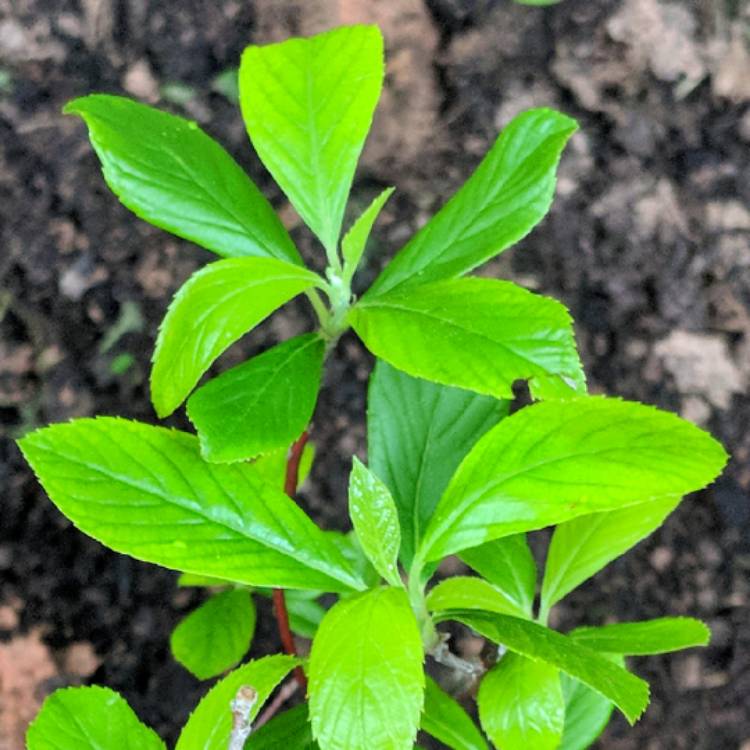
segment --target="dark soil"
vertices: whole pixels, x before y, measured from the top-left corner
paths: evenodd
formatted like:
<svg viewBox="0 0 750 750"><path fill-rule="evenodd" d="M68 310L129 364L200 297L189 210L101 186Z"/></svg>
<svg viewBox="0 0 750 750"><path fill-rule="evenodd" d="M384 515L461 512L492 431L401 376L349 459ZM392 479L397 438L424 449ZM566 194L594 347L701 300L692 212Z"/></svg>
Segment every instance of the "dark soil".
<svg viewBox="0 0 750 750"><path fill-rule="evenodd" d="M40 633L58 676L26 687L31 712L0 720L0 749L17 750L18 722L32 713L43 692L78 679L121 690L142 718L171 740L204 689L168 655L168 633L201 595L176 589L174 574L110 552L79 533L48 503L10 439L39 424L92 414L115 414L155 422L146 390L153 336L172 293L210 255L137 220L107 192L81 123L58 115L65 100L93 91L125 92L197 119L231 151L280 207L309 259L319 255L248 146L237 107L218 90L215 77L236 65L243 46L353 20L381 21L391 51L388 91L353 197L358 206L392 180L399 189L380 223L364 283L461 182L512 115L528 106L553 105L580 119L581 127L560 166L559 195L550 216L526 241L491 264L488 271L561 298L574 315L592 389L676 410L710 428L735 456L725 476L710 490L687 500L660 531L576 592L558 611L557 626L692 613L706 620L715 634L709 649L640 660L634 666L652 684L652 707L633 730L616 717L600 746L615 749L747 750L750 747L750 59L744 45L750 24L744 3L716 0L569 0L551 8L527 8L498 0L0 0L0 649ZM322 525L341 527L345 481L352 452L365 453L365 389L371 361L353 337L344 337L334 357L315 420L319 456L302 502ZM295 303L222 358L221 369L312 323L308 309ZM279 648L268 610L261 617L254 655ZM72 643L91 643L97 658L76 668L67 657ZM0 673L0 718L4 689L13 681Z"/></svg>

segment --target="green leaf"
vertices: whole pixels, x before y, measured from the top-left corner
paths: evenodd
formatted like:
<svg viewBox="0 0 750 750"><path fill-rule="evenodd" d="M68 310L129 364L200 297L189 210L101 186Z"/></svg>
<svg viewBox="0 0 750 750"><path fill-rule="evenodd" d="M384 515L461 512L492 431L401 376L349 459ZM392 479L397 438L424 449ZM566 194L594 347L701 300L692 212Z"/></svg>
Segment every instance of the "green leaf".
<svg viewBox="0 0 750 750"><path fill-rule="evenodd" d="M250 593L246 590L234 589L213 596L182 620L172 632L170 643L174 658L199 679L204 680L220 674L235 666L248 651L255 630L256 612Z"/></svg>
<svg viewBox="0 0 750 750"><path fill-rule="evenodd" d="M647 683L593 650L577 643L572 638L530 621L505 615L475 611L456 610L441 613L435 621L455 620L464 624L495 643L505 645L509 650L533 660L545 662L576 678L615 703L632 725L646 708L649 698L649 691Z"/></svg>
<svg viewBox="0 0 750 750"><path fill-rule="evenodd" d="M343 277L345 282L349 283L357 269L363 254L373 226L385 204L396 189L391 187L384 190L376 197L354 223L342 239L342 253L344 261Z"/></svg>
<svg viewBox="0 0 750 750"><path fill-rule="evenodd" d="M420 728L453 750L487 750L487 744L471 718L457 701L445 692L431 677L427 676L423 711Z"/></svg>
<svg viewBox="0 0 750 750"><path fill-rule="evenodd" d="M187 396L214 360L233 343L293 297L321 283L320 277L306 269L273 259L257 258L243 258L219 261L206 266L191 276L176 294L160 327L153 358L151 377L151 397L158 415L163 418L172 413Z"/></svg>
<svg viewBox="0 0 750 750"><path fill-rule="evenodd" d="M411 750L418 730L424 690L423 651L420 633L406 594L402 589L383 587L341 600L329 610L314 639L309 661L309 696L313 733L323 750Z"/></svg>
<svg viewBox="0 0 750 750"><path fill-rule="evenodd" d="M276 449L286 448L298 438L308 425L314 410L319 390L326 344L318 334L305 334L288 340L233 368L207 383L191 396L187 405L188 416L198 431L203 457L208 461L221 463L245 460Z"/></svg>
<svg viewBox="0 0 750 750"><path fill-rule="evenodd" d="M460 276L495 256L524 237L545 216L551 204L555 187L555 172L563 147L578 126L573 119L549 109L533 109L519 115L506 127L474 173L463 186L424 227L401 250L376 280L367 296L380 295L408 282L421 283Z"/></svg>
<svg viewBox="0 0 750 750"><path fill-rule="evenodd" d="M558 668L544 662L533 661L517 654L507 653L481 680L477 701L482 727L496 746L505 750L555 750L559 745L563 732L565 709Z"/></svg>
<svg viewBox="0 0 750 750"><path fill-rule="evenodd" d="M243 464L226 465L208 464L200 458L197 438L182 432L106 417L53 425L28 434L18 444L54 503L79 529L115 550L166 567L246 584L342 591L364 586L336 546L282 490L258 480L251 467Z"/></svg>
<svg viewBox="0 0 750 750"><path fill-rule="evenodd" d="M626 656L654 655L667 653L697 646L707 646L710 640L710 631L704 623L696 619L685 617L668 618L639 622L619 623L596 627L582 627L571 632L570 637L580 644L597 651Z"/></svg>
<svg viewBox="0 0 750 750"><path fill-rule="evenodd" d="M126 701L117 693L107 688L96 686L59 689L46 699L39 713L29 727L26 738L28 750L150 750L166 750L166 746L152 730L141 723Z"/></svg>
<svg viewBox="0 0 750 750"><path fill-rule="evenodd" d="M286 604L289 617L290 627L294 633L304 638L313 638L326 613L326 609L316 601L303 595L309 592L300 592L291 590L286 592Z"/></svg>
<svg viewBox="0 0 750 750"><path fill-rule="evenodd" d="M529 619L529 612L507 596L503 590L497 588L482 578L461 576L454 576L446 579L437 584L428 594L426 601L429 611L441 611L457 609L475 609L521 617Z"/></svg>
<svg viewBox="0 0 750 750"><path fill-rule="evenodd" d="M195 574L189 573L181 573L177 580L178 587L225 587L231 583L223 579Z"/></svg>
<svg viewBox="0 0 750 750"><path fill-rule="evenodd" d="M514 604L520 616L531 617L535 594L537 573L536 563L527 543L525 534L517 534L494 540L462 552L460 556L465 563L501 591L506 598Z"/></svg>
<svg viewBox="0 0 750 750"><path fill-rule="evenodd" d="M313 739L306 704L301 704L274 717L267 723L251 734L246 743L244 750L278 750L282 748L286 750L318 750L318 746Z"/></svg>
<svg viewBox="0 0 750 750"><path fill-rule="evenodd" d="M439 383L461 387L498 398L513 398L512 384L519 379L529 379L534 398L570 396L573 391L585 392L585 380L577 351L570 317L565 307L555 300L531 293L510 282L471 277L427 284L375 297L366 296L350 312L350 323L372 353L407 373Z"/></svg>
<svg viewBox="0 0 750 750"><path fill-rule="evenodd" d="M275 450L256 457L249 464L253 472L261 481L269 483L280 489L284 488L289 447L284 447L283 449ZM304 446L299 465L298 474L298 486L302 485L310 473L315 456L315 445L309 441Z"/></svg>
<svg viewBox="0 0 750 750"><path fill-rule="evenodd" d="M610 720L614 707L611 702L579 681L562 673L561 681L565 703L565 726L560 750L586 750L602 733Z"/></svg>
<svg viewBox="0 0 750 750"><path fill-rule="evenodd" d="M560 402L549 401L535 404L517 412L486 434L461 464L442 497L426 531L420 555L428 561L507 535L560 523L573 518L672 497L700 489L716 477L726 462L726 452L710 435L674 415L641 404L600 397L582 397Z"/></svg>
<svg viewBox="0 0 750 750"><path fill-rule="evenodd" d="M306 39L299 38L265 46L250 46L243 53L240 69L240 102L248 133L260 158L305 222L320 239L331 257L336 251L345 208L356 167L380 93L384 73L382 36L376 26L341 27Z"/></svg>
<svg viewBox="0 0 750 750"><path fill-rule="evenodd" d="M460 462L481 436L508 413L508 403L460 389L439 385L407 375L382 361L378 361L371 376L368 398L368 455L371 468L389 487L397 507L402 538L400 556L404 567L408 569L429 520L441 495Z"/></svg>
<svg viewBox="0 0 750 750"><path fill-rule="evenodd" d="M300 662L296 658L280 654L265 657L245 664L232 672L213 686L200 701L183 728L174 750L227 750L232 729L231 703L240 688L246 686L252 687L257 692L257 700L249 715L249 721L254 720L265 702L278 684Z"/></svg>
<svg viewBox="0 0 750 750"><path fill-rule="evenodd" d="M579 585L658 528L681 500L679 496L666 498L648 503L611 511L583 516L561 524L555 530L550 543L546 562L541 601L541 619L545 620L551 607Z"/></svg>
<svg viewBox="0 0 750 750"><path fill-rule="evenodd" d="M268 201L228 153L193 122L122 97L96 94L76 99L66 104L65 113L81 115L88 127L91 141L101 161L105 180L124 205L146 221L226 257L259 257L274 258L301 265L302 261L291 239Z"/></svg>
<svg viewBox="0 0 750 750"><path fill-rule="evenodd" d="M398 569L397 561L400 544L400 530L396 507L388 488L365 466L355 456L349 482L349 513L358 539L363 550L375 568L386 581L396 587L403 585Z"/></svg>

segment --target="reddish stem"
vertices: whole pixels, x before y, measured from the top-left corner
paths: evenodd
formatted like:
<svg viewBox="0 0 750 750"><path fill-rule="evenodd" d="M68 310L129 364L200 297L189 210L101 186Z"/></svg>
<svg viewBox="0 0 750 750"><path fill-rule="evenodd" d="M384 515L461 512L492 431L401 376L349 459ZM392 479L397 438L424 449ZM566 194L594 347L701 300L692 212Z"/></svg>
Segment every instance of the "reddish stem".
<svg viewBox="0 0 750 750"><path fill-rule="evenodd" d="M296 647L289 623L289 618L285 598L284 590L276 588L273 592L273 600L280 638L285 653L297 657ZM299 468L302 454L309 437L308 432L304 431L300 437L291 447L287 461L284 490L287 495L293 499L297 489L299 477ZM302 691L306 693L307 681L302 667L297 667L294 672L295 679Z"/></svg>

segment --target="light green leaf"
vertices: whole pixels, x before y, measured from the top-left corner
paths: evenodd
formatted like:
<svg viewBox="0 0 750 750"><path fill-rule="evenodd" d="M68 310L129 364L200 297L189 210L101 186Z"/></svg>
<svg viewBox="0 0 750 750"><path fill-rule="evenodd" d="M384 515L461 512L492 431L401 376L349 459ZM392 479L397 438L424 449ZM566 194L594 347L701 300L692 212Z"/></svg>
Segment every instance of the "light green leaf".
<svg viewBox="0 0 750 750"><path fill-rule="evenodd" d="M57 690L45 700L41 710L29 727L26 738L28 750L149 750L166 750L166 746L152 730L141 723L126 701L117 693L107 688L97 686L67 688Z"/></svg>
<svg viewBox="0 0 750 750"><path fill-rule="evenodd" d="M586 750L602 733L610 720L614 707L611 702L579 681L562 673L561 681L565 703L565 726L560 750Z"/></svg>
<svg viewBox="0 0 750 750"><path fill-rule="evenodd" d="M536 562L527 543L525 534L513 534L463 551L460 557L466 564L482 576L501 592L506 599L513 604L517 611L517 615L531 618L535 595L537 572Z"/></svg>
<svg viewBox="0 0 750 750"><path fill-rule="evenodd" d="M304 638L312 639L326 613L326 609L316 601L303 595L309 592L299 592L292 590L286 592L286 601L290 627L294 633Z"/></svg>
<svg viewBox="0 0 750 750"><path fill-rule="evenodd" d="M400 530L396 507L388 488L365 466L355 456L349 482L349 513L356 535L363 550L381 576L393 586L403 586L397 563L400 544Z"/></svg>
<svg viewBox="0 0 750 750"><path fill-rule="evenodd" d="M380 93L384 72L382 36L376 26L341 27L306 39L299 38L265 46L250 46L243 53L240 69L240 103L249 136L260 158L305 222L320 239L330 256L336 252L345 208L356 167Z"/></svg>
<svg viewBox="0 0 750 750"><path fill-rule="evenodd" d="M268 452L253 459L249 464L260 481L267 482L280 489L284 488L289 447ZM301 456L298 471L298 487L309 477L315 457L315 445L309 440L305 445Z"/></svg>
<svg viewBox="0 0 750 750"><path fill-rule="evenodd" d="M519 379L529 379L532 393L536 398L559 398L566 389L570 396L574 391L585 392L585 380L577 351L570 317L565 307L555 300L531 293L510 282L471 277L426 284L375 297L366 296L350 312L350 322L370 351L399 369L414 376L500 398L513 398L512 384Z"/></svg>
<svg viewBox="0 0 750 750"><path fill-rule="evenodd" d="M182 573L178 576L177 583L178 587L226 587L231 583L223 579L195 574L189 573Z"/></svg>
<svg viewBox="0 0 750 750"><path fill-rule="evenodd" d="M449 695L431 678L427 675L423 714L421 721L421 729L453 750L487 750L487 744L471 718L457 701Z"/></svg>
<svg viewBox="0 0 750 750"><path fill-rule="evenodd" d="M548 401L528 406L503 421L483 437L463 461L441 499L424 536L421 556L428 561L501 537L567 521L578 516L607 511L681 495L702 488L717 476L727 460L723 447L708 434L676 416L641 404L600 397L583 397L561 402Z"/></svg>
<svg viewBox="0 0 750 750"><path fill-rule="evenodd" d="M368 396L368 454L371 467L390 489L397 507L401 532L401 562L408 568L437 502L460 462L481 436L507 414L508 402L437 384L410 376L379 360L371 377Z"/></svg>
<svg viewBox="0 0 750 750"><path fill-rule="evenodd" d="M185 433L114 418L83 419L43 428L27 435L18 443L54 504L84 532L117 551L170 568L246 584L342 591L364 586L336 546L283 491L258 480L251 467L244 464L225 465L207 464L200 457L197 438Z"/></svg>
<svg viewBox="0 0 750 750"><path fill-rule="evenodd" d="M496 746L505 750L555 750L559 745L563 732L565 709L558 668L544 662L538 662L513 653L507 653L481 680L477 701L482 727Z"/></svg>
<svg viewBox="0 0 750 750"><path fill-rule="evenodd" d="M391 187L384 190L375 198L353 224L342 240L342 253L344 261L343 277L345 282L349 283L357 269L363 254L373 226L385 204L396 189Z"/></svg>
<svg viewBox="0 0 750 750"><path fill-rule="evenodd" d="M151 377L151 397L158 415L162 418L172 413L187 396L214 360L233 343L293 297L321 283L320 277L306 269L279 260L260 258L243 258L219 261L206 266L191 276L176 294L160 327L153 358Z"/></svg>
<svg viewBox="0 0 750 750"><path fill-rule="evenodd" d="M378 588L340 601L327 613L313 641L309 664L309 696L313 733L323 750L411 750L418 730L424 690L423 649L419 629L405 592L399 588Z"/></svg>
<svg viewBox="0 0 750 750"><path fill-rule="evenodd" d="M704 623L696 619L685 617L666 617L647 621L620 623L596 627L582 627L571 632L570 637L580 644L597 651L626 656L637 656L662 654L697 646L707 646L710 640L710 631Z"/></svg>
<svg viewBox="0 0 750 750"><path fill-rule="evenodd" d="M250 593L246 590L234 589L213 596L182 620L172 632L170 644L174 658L199 679L204 680L218 675L235 666L248 651L255 630L256 612Z"/></svg>
<svg viewBox="0 0 750 750"><path fill-rule="evenodd" d="M249 715L250 722L257 716L265 702L278 684L300 662L296 658L280 654L265 657L245 664L232 672L213 686L201 700L183 728L174 750L227 750L232 729L231 703L240 688L246 686L252 687L257 692L257 701Z"/></svg>
<svg viewBox="0 0 750 750"><path fill-rule="evenodd" d="M521 239L545 216L551 204L555 187L555 173L562 149L578 125L573 119L549 109L533 109L519 115L506 127L474 173L463 186L423 228L401 250L376 280L367 296L381 295L407 282L421 283L459 276L485 262Z"/></svg>
<svg viewBox="0 0 750 750"><path fill-rule="evenodd" d="M458 610L441 613L435 621L454 620L459 621L495 643L505 645L509 650L533 660L545 662L578 679L615 703L632 725L646 708L649 698L649 691L647 683L593 650L577 643L571 638L533 622L505 615L477 611Z"/></svg>
<svg viewBox="0 0 750 750"><path fill-rule="evenodd" d="M318 750L319 746L313 739L306 704L301 704L274 717L267 723L251 734L245 745L244 750L297 750Z"/></svg>
<svg viewBox="0 0 750 750"><path fill-rule="evenodd" d="M555 530L550 543L546 562L541 601L541 619L545 620L551 607L579 585L658 528L681 500L679 496L666 498L648 503L611 511L583 516L561 524Z"/></svg>
<svg viewBox="0 0 750 750"><path fill-rule="evenodd" d="M193 122L122 97L96 94L76 99L66 104L65 113L81 115L88 127L91 141L101 161L105 180L124 205L146 221L224 256L239 257L247 256L274 258L301 265L302 261L292 241L268 201L228 153Z"/></svg>
<svg viewBox="0 0 750 750"><path fill-rule="evenodd" d="M314 410L319 390L326 344L318 334L305 334L288 340L233 368L207 383L191 396L187 404L188 415L199 434L202 455L208 461L221 463L245 460L276 449L286 448L298 438L308 425Z"/></svg>
<svg viewBox="0 0 750 750"><path fill-rule="evenodd" d="M442 611L456 609L476 609L529 619L529 611L519 606L515 601L507 596L503 590L497 588L482 578L461 576L454 576L446 579L437 584L428 594L426 601L429 611Z"/></svg>

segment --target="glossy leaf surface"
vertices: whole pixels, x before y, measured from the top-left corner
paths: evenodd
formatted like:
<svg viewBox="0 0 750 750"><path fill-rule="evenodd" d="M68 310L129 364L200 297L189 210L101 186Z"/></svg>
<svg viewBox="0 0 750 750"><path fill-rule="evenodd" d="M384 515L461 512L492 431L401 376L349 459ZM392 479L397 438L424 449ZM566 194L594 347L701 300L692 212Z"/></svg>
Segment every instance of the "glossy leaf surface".
<svg viewBox="0 0 750 750"><path fill-rule="evenodd" d="M380 93L384 72L382 36L376 26L339 27L311 38L297 38L265 46L249 46L243 54L240 70L240 102L248 133L260 158L301 216L331 254L338 243L345 208L358 159L364 143Z"/></svg>
<svg viewBox="0 0 750 750"><path fill-rule="evenodd" d="M727 460L723 448L708 434L676 416L641 404L600 397L582 397L560 402L547 401L524 408L502 422L483 437L463 461L441 499L424 536L422 555L428 561L510 534L564 522L576 517L612 510L681 495L702 488L716 477Z"/></svg>
<svg viewBox="0 0 750 750"><path fill-rule="evenodd" d="M301 259L291 239L268 201L228 153L193 122L119 96L96 94L73 100L65 106L65 113L81 115L88 127L91 141L101 161L105 181L124 205L146 221L226 257L268 257L301 265Z"/></svg>
<svg viewBox="0 0 750 750"><path fill-rule="evenodd" d="M258 258L220 260L206 266L191 276L175 295L160 327L153 358L151 377L151 397L158 415L162 418L172 413L188 395L214 360L233 343L257 325L275 310L297 295L319 284L322 280L311 271L282 261Z"/></svg>
<svg viewBox="0 0 750 750"><path fill-rule="evenodd" d="M199 435L202 455L208 461L221 463L245 460L270 451L288 448L305 430L312 417L320 385L326 343L316 334L305 334L288 340L225 372L197 390L190 398L187 405L188 415Z"/></svg>
<svg viewBox="0 0 750 750"><path fill-rule="evenodd" d="M344 591L363 585L335 545L282 490L258 480L252 468L242 464L230 465L207 464L200 457L197 438L185 433L114 418L81 419L40 429L21 439L20 447L55 505L84 532L117 551L170 568L247 584Z"/></svg>
<svg viewBox="0 0 750 750"><path fill-rule="evenodd" d="M405 283L420 283L458 276L469 271L498 254L525 236L546 214L551 204L554 192L556 167L565 144L577 127L575 120L549 109L533 109L519 115L506 127L474 173L463 186L443 207L405 246L377 279L368 295L382 294Z"/></svg>
<svg viewBox="0 0 750 750"><path fill-rule="evenodd" d="M395 367L413 376L499 398L513 398L512 384L517 380L528 379L535 398L555 398L585 391L585 379L578 355L570 317L564 306L555 300L531 293L510 282L472 277L432 283L374 297L366 296L350 311L350 322L369 350Z"/></svg>

